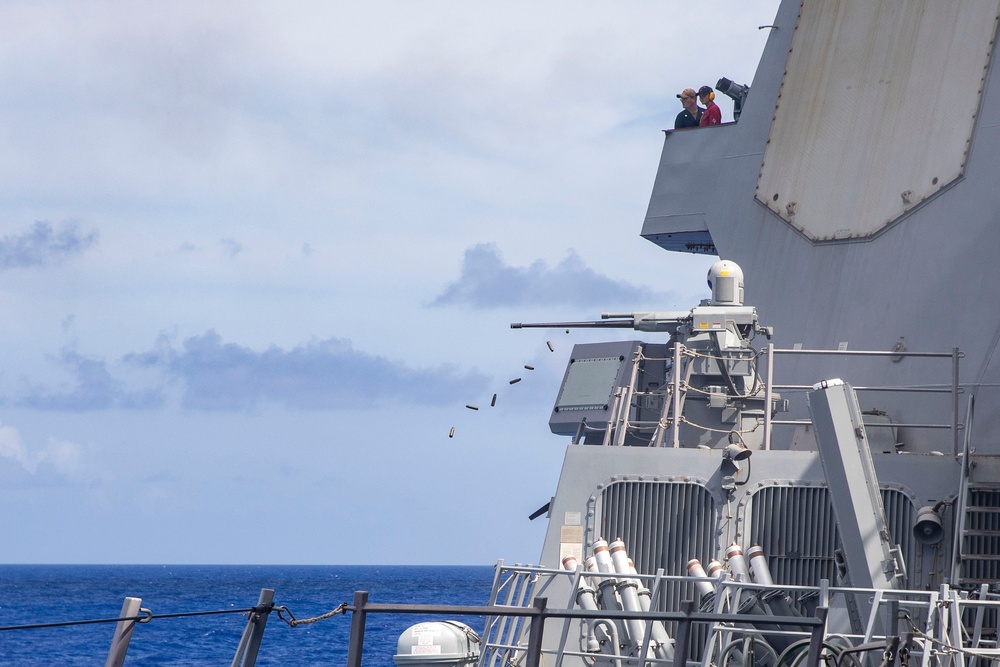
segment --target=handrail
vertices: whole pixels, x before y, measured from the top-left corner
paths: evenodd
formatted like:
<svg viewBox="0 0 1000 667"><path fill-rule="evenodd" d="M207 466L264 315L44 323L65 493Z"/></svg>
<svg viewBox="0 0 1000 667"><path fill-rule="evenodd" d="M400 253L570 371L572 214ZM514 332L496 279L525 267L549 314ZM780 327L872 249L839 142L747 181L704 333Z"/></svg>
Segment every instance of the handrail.
<svg viewBox="0 0 1000 667"><path fill-rule="evenodd" d="M638 391L635 386L636 376L634 371L629 384L616 388L607 424L604 428L587 426L582 421L573 443L578 444L583 431L604 431L603 445L623 445L627 432L652 432L648 442L651 447L680 447L680 430L686 396L691 391L707 393L689 384L693 367L690 356L703 356L678 342L673 345L670 356L662 359L671 361L671 371L661 389L653 391ZM851 385L856 392L908 393L921 394L946 394L951 396L951 418L945 423L897 422L885 424L865 424L872 427L901 427L919 429L946 429L951 431L952 448L957 455L959 433L965 427L959 420L959 396L966 391L959 384L959 360L965 355L956 347L950 352L925 352L858 350L796 349L776 348L771 342L753 355L766 357L766 374L762 384L763 388L763 449L770 450L774 425L810 424L810 420L775 420L771 409L776 391L809 391L813 385L775 383L774 379L775 355L836 355L840 356L886 358L896 361L904 357L931 359L951 359L951 381L938 384L906 385ZM630 420L635 396L662 396L662 407L657 420Z"/></svg>
<svg viewBox="0 0 1000 667"><path fill-rule="evenodd" d="M715 603L706 608L704 593L701 601L704 612L698 613L681 601L673 601L680 611L648 612L576 608L572 593L566 604L570 609L549 609L543 614L526 605L515 613L507 606L495 604L484 608L534 619L536 614L549 618L574 618L593 623L593 619L601 619L612 624L630 619L675 620L681 632L674 632L674 665L680 667L678 656L690 657L690 651L681 650L693 623L709 623L711 636L704 647L703 664L710 662L713 652L730 643L725 637L732 635L800 638L793 643L800 648L808 635L815 639L815 619L822 614L819 610L848 608L850 599L860 596L874 600L868 618L849 630L823 627L822 646L829 647L831 642L846 641L851 651L885 649L902 631L927 640L908 647L907 651L919 652L921 665L945 665L932 657L940 651L944 655L963 653L995 658L1000 648L984 637L982 625L987 612L993 619L1000 611L1000 596L989 594L984 586L980 588L981 599L974 599L946 584L938 590L882 589L831 586L825 579L817 586L771 584L730 578L725 575L713 582ZM781 618L750 613L744 607L748 594L759 600L768 600L776 591L791 599L811 598L813 603L798 607L807 615ZM564 579L572 591L576 591L584 578L594 585L599 581L620 575L582 570L571 571L521 565L500 567L507 574L544 575ZM488 632L483 635L481 664L487 664L505 650L513 650L523 657L525 650L525 635L519 641L491 636ZM544 654L555 657L554 664L562 666L564 657L594 657L594 653L568 648L565 641L567 624L562 625L562 640L549 642ZM632 574L635 579L645 582L667 580L697 582L699 577L661 574ZM622 661L638 661L637 665L670 664L670 658L655 658L640 655L620 656ZM775 629L756 627L768 619L789 626ZM972 611L974 617L964 622L958 606ZM884 620L885 629L875 633L876 617ZM461 612L475 612L476 608L464 607ZM642 645L647 646L650 638L647 632ZM794 664L808 656L804 651ZM429 607L413 607L415 612Z"/></svg>
<svg viewBox="0 0 1000 667"><path fill-rule="evenodd" d="M777 354L808 355L827 355L860 356L905 357L950 358L953 356L953 352L919 352L897 351L862 350L836 350L814 349L774 348L772 353ZM964 357L964 352L959 354ZM768 347L774 347L770 343Z"/></svg>
<svg viewBox="0 0 1000 667"><path fill-rule="evenodd" d="M716 613L696 611L693 601L683 602L680 611L652 611L597 610L548 608L546 597L535 597L530 607L517 607L492 604L480 606L388 603L370 603L367 590L354 593L354 604L348 607L352 614L351 631L348 653L347 667L361 667L365 629L368 613L482 616L512 616L529 618L530 622L524 667L540 667L544 624L547 619L596 620L619 620L670 621L678 623L673 667L684 667L691 630L694 623L739 623L747 621L746 615L732 613ZM811 628L810 649L806 663L807 667L818 667L824 630L826 626L826 607L818 607L816 617L767 616L754 618L755 623L777 627L792 623Z"/></svg>
<svg viewBox="0 0 1000 667"><path fill-rule="evenodd" d="M948 352L875 351L867 350L829 350L776 348L772 342L766 345L767 375L765 386L765 398L763 447L766 451L771 449L772 426L777 425L787 425L810 424L810 420L772 420L770 407L775 389L808 390L813 387L805 385L777 384L772 381L775 355L830 355L864 357L887 357L894 360L908 357L951 360L951 380L949 384L908 387L878 386L864 386L852 387L857 391L880 391L889 393L904 392L933 393L946 393L951 395L951 420L948 424L917 423L865 424L874 427L878 426L936 429L950 429L952 436L952 446L954 454L958 454L958 436L964 425L959 422L959 396L964 390L959 385L959 360L965 356L957 347Z"/></svg>

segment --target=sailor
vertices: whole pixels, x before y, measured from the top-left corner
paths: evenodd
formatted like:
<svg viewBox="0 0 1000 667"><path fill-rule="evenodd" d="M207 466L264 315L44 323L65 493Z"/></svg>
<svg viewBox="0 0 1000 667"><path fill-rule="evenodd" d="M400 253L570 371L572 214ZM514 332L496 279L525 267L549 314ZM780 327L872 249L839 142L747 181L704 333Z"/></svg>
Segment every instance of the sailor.
<svg viewBox="0 0 1000 667"><path fill-rule="evenodd" d="M692 88L686 88L682 93L677 95L684 107L675 120L674 129L678 129L698 126L704 110L697 105L697 94Z"/></svg>
<svg viewBox="0 0 1000 667"><path fill-rule="evenodd" d="M701 116L699 126L721 125L721 110L714 101L715 94L712 88L706 85L701 87L698 92L701 103L706 107Z"/></svg>

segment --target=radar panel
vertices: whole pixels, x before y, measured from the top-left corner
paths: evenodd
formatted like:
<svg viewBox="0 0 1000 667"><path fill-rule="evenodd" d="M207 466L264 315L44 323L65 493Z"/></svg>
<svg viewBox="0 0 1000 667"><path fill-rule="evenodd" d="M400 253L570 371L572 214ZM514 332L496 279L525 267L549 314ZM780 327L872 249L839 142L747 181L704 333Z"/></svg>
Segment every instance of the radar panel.
<svg viewBox="0 0 1000 667"><path fill-rule="evenodd" d="M998 1L960 2L872 0L864 2L826 2L804 3L794 32L756 190L756 199L812 241L860 240L871 237L963 175L996 29Z"/></svg>

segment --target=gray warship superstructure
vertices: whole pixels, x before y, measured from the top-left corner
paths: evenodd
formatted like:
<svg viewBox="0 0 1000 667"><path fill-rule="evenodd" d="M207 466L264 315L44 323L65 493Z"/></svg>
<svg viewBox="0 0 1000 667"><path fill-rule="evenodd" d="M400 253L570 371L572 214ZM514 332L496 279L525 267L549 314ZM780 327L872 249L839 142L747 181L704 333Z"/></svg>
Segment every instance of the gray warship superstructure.
<svg viewBox="0 0 1000 667"><path fill-rule="evenodd" d="M1000 254L1000 76L995 47L1000 1L783 0L753 82L746 86L721 77L716 88L737 101L738 121L714 127L668 130L641 236L669 251L719 255L708 276L713 297L683 312L607 313L592 321L512 325L634 328L642 339L575 345L550 418L551 431L571 438L556 492L547 507L548 528L538 567L502 567L492 604L517 607L544 593L550 607L582 610L583 617L546 630L542 664L794 665L821 661L920 665L1000 661L1000 357L1000 284L993 269ZM527 664L526 625L508 620L488 623L479 664ZM627 613L681 611L688 616L638 619ZM814 619L822 619L822 644L808 645ZM692 609L716 615L691 629Z"/></svg>
<svg viewBox="0 0 1000 667"><path fill-rule="evenodd" d="M633 329L637 339L575 345L548 421L552 432L571 438L554 497L534 515L549 521L538 565L497 565L491 598L484 608L369 604L366 593L311 622L348 610L353 612L348 666L361 667L366 613L472 614L488 617L482 635L456 621L419 623L400 635L395 663L412 667L624 666L727 667L869 666L986 667L1000 662L1000 271L994 272L1000 253L1000 69L996 46L1000 0L782 0L754 79L749 86L720 77L715 89L734 98L739 120L712 127L668 130L641 235L668 251L718 255L707 276L712 297L681 312L606 313L594 320L511 325ZM263 590L232 665L251 664L271 610L273 590ZM127 597L107 665L120 665L135 621L152 616Z"/></svg>

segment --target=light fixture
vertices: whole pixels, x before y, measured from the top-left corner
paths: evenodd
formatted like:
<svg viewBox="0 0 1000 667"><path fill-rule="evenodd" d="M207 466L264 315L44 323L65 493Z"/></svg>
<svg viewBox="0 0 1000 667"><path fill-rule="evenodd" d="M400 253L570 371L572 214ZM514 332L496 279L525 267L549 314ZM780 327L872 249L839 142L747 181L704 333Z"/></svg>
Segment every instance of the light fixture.
<svg viewBox="0 0 1000 667"><path fill-rule="evenodd" d="M724 451L724 459L734 462L737 462L749 458L753 452L742 443L740 444L731 444L727 445Z"/></svg>
<svg viewBox="0 0 1000 667"><path fill-rule="evenodd" d="M752 453L751 449L747 447L740 434L735 431L729 432L729 444L724 447L722 451L723 458L721 469L724 476L734 484L745 483L746 479L742 482L736 482L736 476L741 472L740 461L748 460Z"/></svg>
<svg viewBox="0 0 1000 667"><path fill-rule="evenodd" d="M752 450L747 447L740 434L734 430L729 433L729 443L723 451L723 457L725 461L736 462L744 460L748 458L752 455Z"/></svg>

